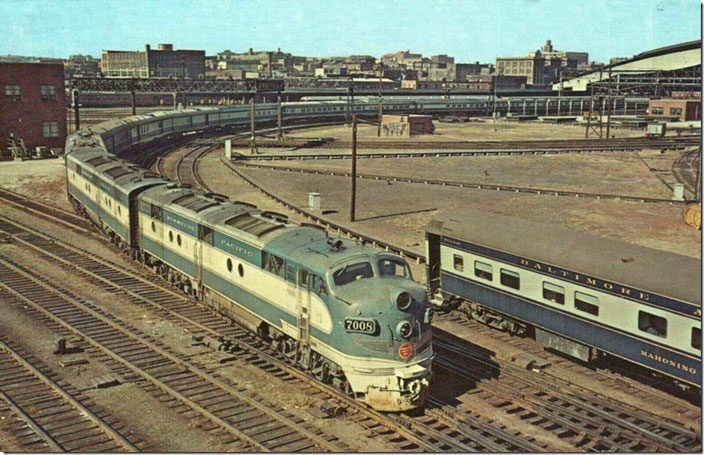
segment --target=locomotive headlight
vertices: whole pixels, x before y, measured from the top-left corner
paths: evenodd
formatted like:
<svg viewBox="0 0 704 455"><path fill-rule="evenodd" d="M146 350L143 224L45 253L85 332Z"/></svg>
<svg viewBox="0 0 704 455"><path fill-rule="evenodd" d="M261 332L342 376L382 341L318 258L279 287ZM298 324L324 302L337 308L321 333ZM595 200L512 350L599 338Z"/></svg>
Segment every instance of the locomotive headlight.
<svg viewBox="0 0 704 455"><path fill-rule="evenodd" d="M397 329L398 334L402 337L402 338L407 339L411 336L413 331L413 327L409 322L403 321L398 324Z"/></svg>
<svg viewBox="0 0 704 455"><path fill-rule="evenodd" d="M412 298L408 292L402 291L404 292L399 293L396 298L396 305L399 310L405 310L409 308L412 302Z"/></svg>

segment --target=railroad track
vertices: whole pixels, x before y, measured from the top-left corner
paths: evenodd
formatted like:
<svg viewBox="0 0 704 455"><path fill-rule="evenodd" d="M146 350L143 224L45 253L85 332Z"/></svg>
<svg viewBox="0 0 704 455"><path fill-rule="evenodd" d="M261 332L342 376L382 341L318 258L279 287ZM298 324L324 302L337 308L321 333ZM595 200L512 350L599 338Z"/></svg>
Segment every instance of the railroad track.
<svg viewBox="0 0 704 455"><path fill-rule="evenodd" d="M649 148L679 150L694 144L692 140L669 140L661 142L647 142L625 143L618 145L594 145L588 142L578 145L555 147L546 147L542 144L524 148L484 148L480 146L475 149L467 148L473 143L457 143L455 147L448 143L437 143L432 147L420 146L427 143L420 142L404 147L392 142L379 143L378 147L367 146L358 148L367 148L382 149L386 148L415 150L403 152L357 153L357 159L427 158L444 157L502 156L566 154L616 152L624 152ZM351 153L293 153L246 155L239 154L235 156L235 161L273 161L334 160L351 159ZM350 145L338 147L342 149L351 149ZM419 149L434 149L427 151L415 151ZM324 148L335 148L326 144Z"/></svg>
<svg viewBox="0 0 704 455"><path fill-rule="evenodd" d="M691 143L700 139L699 135L661 139L629 138L624 138L605 140L594 140L572 139L509 141L451 141L429 140L405 141L396 139L383 141L366 139L357 142L358 149L403 149L410 150L427 149L440 150L495 151L502 150L511 151L552 150L575 150L579 149L612 151L623 147L658 148ZM351 142L346 140L320 141L312 143L305 139L290 139L284 142L274 141L262 141L258 146L279 148L283 147L304 148L321 147L329 149L351 149ZM249 147L249 142L240 140L235 140L232 147Z"/></svg>
<svg viewBox="0 0 704 455"><path fill-rule="evenodd" d="M449 186L462 188L530 194L563 197L597 199L626 201L631 202L677 204L685 204L685 201L674 201L670 199L599 193L592 193L550 189L530 187L520 187L509 185L501 185L471 182L436 179L408 177L401 177L390 175L357 173L357 177L361 179L378 180L385 180L389 182L399 182L423 184L428 185ZM348 177L352 176L350 172L330 171L324 171L312 169L306 169L282 166L255 164L236 161L237 166L251 168L303 173L319 175Z"/></svg>
<svg viewBox="0 0 704 455"><path fill-rule="evenodd" d="M199 175L197 171L200 159L219 146L196 145L194 148L187 149L186 153L182 154L175 163L166 164L167 160L171 156L182 152L182 149L173 149L158 157L155 162L157 172L164 177L175 180L178 184L200 189L206 192L212 192L208 186Z"/></svg>
<svg viewBox="0 0 704 455"><path fill-rule="evenodd" d="M303 420L253 392L228 384L207 368L186 356L178 354L150 336L129 324L110 315L94 304L81 299L45 277L27 269L0 253L0 284L18 299L74 335L79 337L106 356L119 363L128 371L127 380L142 379L158 391L157 396L167 395L209 422L204 428L208 430L218 428L227 433L246 450L267 451L340 451L346 448L335 443L335 436L324 437L305 426Z"/></svg>
<svg viewBox="0 0 704 455"><path fill-rule="evenodd" d="M121 291L127 293L136 304L149 306L165 318L182 326L197 336L207 336L211 339L227 340L220 348L224 346L228 352L256 365L265 371L288 381L297 380L302 390L309 390L308 394L313 395L322 393L350 409L350 418L401 451L433 451L514 450L527 451L544 450L531 442L527 436L519 437L512 433L476 419L456 427L451 418L439 411L433 417L423 416L414 419L407 416L382 414L369 409L331 386L314 381L312 377L290 366L286 357L275 351L245 330L234 327L222 318L214 317L212 312L181 295L101 259L95 258L77 248L65 244L0 216L0 231L13 235L15 243L31 248L63 267L70 267L111 292ZM134 375L131 370L124 373Z"/></svg>
<svg viewBox="0 0 704 455"><path fill-rule="evenodd" d="M77 232L86 233L91 232L91 225L86 219L67 211L58 208L54 206L30 199L14 192L0 188L0 200L14 207L31 213L36 216L59 223L61 226Z"/></svg>
<svg viewBox="0 0 704 455"><path fill-rule="evenodd" d="M4 407L14 415L15 422L6 427L17 441L20 446L28 451L46 452L51 451L65 452L69 451L84 452L140 452L137 445L140 441L136 438L129 440L119 432L122 426L118 421L96 405L81 392L59 380L54 379L56 375L39 360L13 345L4 337L0 336L0 408Z"/></svg>
<svg viewBox="0 0 704 455"><path fill-rule="evenodd" d="M433 343L438 354L433 366L455 376L475 383L484 400L510 414L519 415L524 421L550 430L560 437L568 439L578 450L591 451L607 451L686 452L702 450L698 433L676 422L639 410L630 405L603 396L551 376L539 375L504 362L489 358L483 353L479 353L468 348L466 343L459 343L441 331L435 331ZM469 363L473 368L466 368Z"/></svg>
<svg viewBox="0 0 704 455"><path fill-rule="evenodd" d="M367 233L351 229L324 216L316 214L297 205L292 201L276 194L254 179L248 176L242 172L231 162L222 157L221 162L233 172L254 188L262 192L268 197L284 206L286 208L306 218L311 222L342 235L356 239L362 243L396 253L402 257L406 257L415 261L419 264L425 263L425 257L423 252L419 250L413 250L388 242L379 239Z"/></svg>

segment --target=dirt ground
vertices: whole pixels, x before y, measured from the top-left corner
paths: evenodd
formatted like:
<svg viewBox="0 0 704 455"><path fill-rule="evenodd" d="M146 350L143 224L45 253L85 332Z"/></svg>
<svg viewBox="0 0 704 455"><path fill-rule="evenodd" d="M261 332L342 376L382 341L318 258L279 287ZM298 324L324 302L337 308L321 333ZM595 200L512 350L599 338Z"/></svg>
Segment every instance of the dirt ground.
<svg viewBox="0 0 704 455"><path fill-rule="evenodd" d="M632 152L564 155L479 156L469 157L374 159L362 159L358 161L357 170L361 174L437 179L462 182L597 193L626 195L657 198L671 198L672 190L666 186L650 168L657 168L669 171L673 161L682 153L674 150L661 155L660 150L649 150L638 153L647 164ZM351 164L350 160L278 161L255 163L270 166L326 171L350 172ZM676 181L672 176L667 182L672 183Z"/></svg>

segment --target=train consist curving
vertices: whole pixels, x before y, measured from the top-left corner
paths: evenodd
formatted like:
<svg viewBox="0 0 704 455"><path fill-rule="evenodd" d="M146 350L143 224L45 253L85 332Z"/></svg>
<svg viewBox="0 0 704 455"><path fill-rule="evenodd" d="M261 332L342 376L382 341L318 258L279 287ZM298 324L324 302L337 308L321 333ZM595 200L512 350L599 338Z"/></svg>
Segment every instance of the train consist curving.
<svg viewBox="0 0 704 455"><path fill-rule="evenodd" d="M334 385L381 411L406 411L424 405L429 387L432 356L430 310L424 288L413 281L408 265L403 258L342 239L331 238L317 227L293 224L282 214L260 211L250 204L230 201L221 195L203 193L177 185L116 156L159 140L174 140L179 136L249 124L249 111L241 106L160 112L103 123L68 136L66 147L67 192L76 209L92 220L118 247L186 291L256 333L289 358L322 381ZM276 106L258 106L257 115L260 120L276 114Z"/></svg>
<svg viewBox="0 0 704 455"><path fill-rule="evenodd" d="M468 210L461 215L435 219L427 229L426 236L428 282L433 294L433 304L459 309L478 320L499 329L519 334L528 333L547 346L587 362L606 355L618 357L642 366L648 371L666 375L685 385L701 388L701 262L692 258L577 232L565 228Z"/></svg>

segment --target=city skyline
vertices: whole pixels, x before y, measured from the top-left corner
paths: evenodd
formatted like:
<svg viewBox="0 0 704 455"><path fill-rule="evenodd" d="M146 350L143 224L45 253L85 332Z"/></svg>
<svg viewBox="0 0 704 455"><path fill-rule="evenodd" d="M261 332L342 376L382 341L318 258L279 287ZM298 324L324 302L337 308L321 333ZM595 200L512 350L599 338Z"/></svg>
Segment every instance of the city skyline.
<svg viewBox="0 0 704 455"><path fill-rule="evenodd" d="M7 0L0 4L0 13L8 19L10 40L0 44L0 54L8 54L63 58L76 54L89 54L99 58L103 49L142 50L145 44L173 43L175 49L204 49L209 56L227 49L243 53L250 47L256 50L281 50L298 55L316 57L361 54L376 56L405 49L426 56L444 54L453 55L458 62L494 62L497 57L522 55L540 48L550 38L556 49L589 52L591 61L607 62L611 57L628 57L654 48L700 39L701 5L694 1L628 1L560 2L540 0L480 1L436 1L429 4L414 0L378 2L364 0L347 4L336 1L251 1L211 3L203 0L166 2L129 0L94 2L59 0L51 2Z"/></svg>

